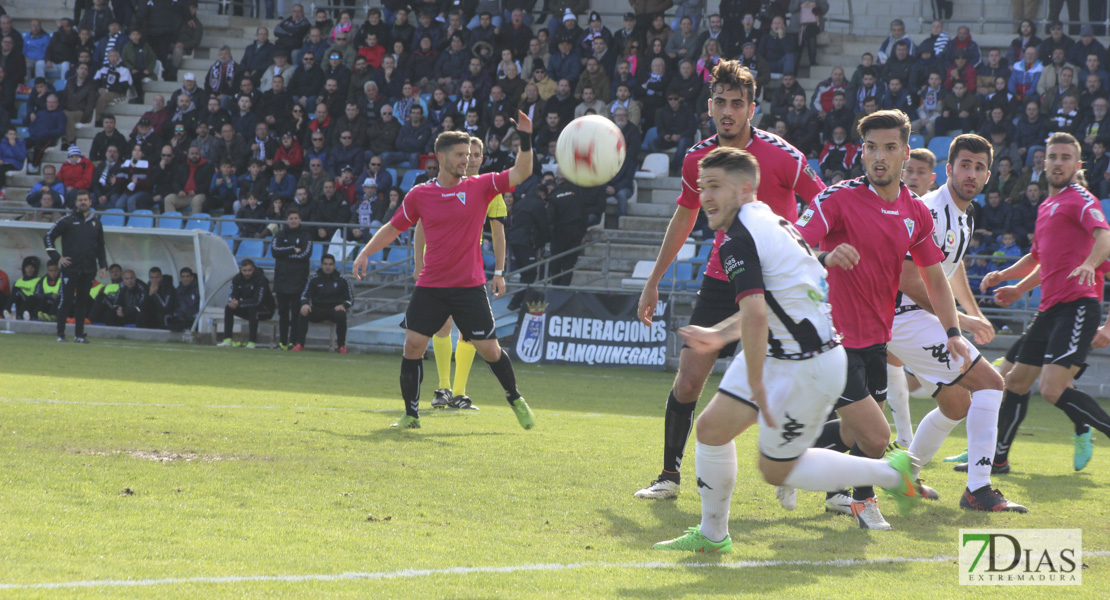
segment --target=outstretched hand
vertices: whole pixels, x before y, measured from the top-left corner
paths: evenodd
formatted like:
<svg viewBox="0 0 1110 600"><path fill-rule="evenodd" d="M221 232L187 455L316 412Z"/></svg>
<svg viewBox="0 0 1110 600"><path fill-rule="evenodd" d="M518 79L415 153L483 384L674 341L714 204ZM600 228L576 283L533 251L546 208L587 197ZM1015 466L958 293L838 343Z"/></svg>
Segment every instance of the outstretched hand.
<svg viewBox="0 0 1110 600"><path fill-rule="evenodd" d="M518 116L516 120L512 122L518 132L531 134L533 132L531 119L522 111L518 111Z"/></svg>

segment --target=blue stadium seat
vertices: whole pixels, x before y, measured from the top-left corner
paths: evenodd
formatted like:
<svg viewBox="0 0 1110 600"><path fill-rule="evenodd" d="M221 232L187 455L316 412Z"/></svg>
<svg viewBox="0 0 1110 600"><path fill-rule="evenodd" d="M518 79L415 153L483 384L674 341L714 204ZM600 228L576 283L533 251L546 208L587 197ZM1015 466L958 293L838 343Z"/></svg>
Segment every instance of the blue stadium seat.
<svg viewBox="0 0 1110 600"><path fill-rule="evenodd" d="M985 204L985 194L981 193L974 198L974 202L980 206L986 205Z"/></svg>
<svg viewBox="0 0 1110 600"><path fill-rule="evenodd" d="M221 237L230 238L236 236L238 233L238 224L232 219L227 218L219 220L219 234Z"/></svg>
<svg viewBox="0 0 1110 600"><path fill-rule="evenodd" d="M211 231L212 227L211 221L209 221L210 215L206 213L195 213L185 224L184 229L189 230Z"/></svg>
<svg viewBox="0 0 1110 600"><path fill-rule="evenodd" d="M65 90L66 84L66 80L59 79L53 82L53 86L57 92L61 92Z"/></svg>
<svg viewBox="0 0 1110 600"><path fill-rule="evenodd" d="M415 180L422 172L418 169L411 169L406 172L401 181L400 186L403 192L406 193L413 187Z"/></svg>
<svg viewBox="0 0 1110 600"><path fill-rule="evenodd" d="M821 160L814 158L810 158L812 159L808 159L808 164L819 177L823 178L819 165Z"/></svg>
<svg viewBox="0 0 1110 600"><path fill-rule="evenodd" d="M125 225L125 218L122 209L113 208L111 209L107 209L101 213L100 218L103 226L108 226L121 227Z"/></svg>
<svg viewBox="0 0 1110 600"><path fill-rule="evenodd" d="M938 186L944 186L947 180L947 176L946 167L947 163L942 163L944 164L939 164L935 167L934 172L936 176L936 182ZM938 156L938 161L940 160Z"/></svg>
<svg viewBox="0 0 1110 600"><path fill-rule="evenodd" d="M1104 214L1110 214L1110 202L1110 198L1101 200L1102 210Z"/></svg>
<svg viewBox="0 0 1110 600"><path fill-rule="evenodd" d="M163 213L158 220L158 228L162 228L174 230L181 230L184 223L181 212L171 211Z"/></svg>
<svg viewBox="0 0 1110 600"><path fill-rule="evenodd" d="M933 152L936 157L938 164L943 163L947 160L949 148L954 138L947 136L943 136L937 135L928 143L928 149Z"/></svg>
<svg viewBox="0 0 1110 600"><path fill-rule="evenodd" d="M399 175L397 169L393 168L386 168L386 171L391 175L394 187L398 185L400 181ZM381 190L378 191L381 192Z"/></svg>
<svg viewBox="0 0 1110 600"><path fill-rule="evenodd" d="M264 257L266 249L262 240L252 239L248 239L241 242L236 252L236 258L250 258L256 260Z"/></svg>
<svg viewBox="0 0 1110 600"><path fill-rule="evenodd" d="M25 139L25 140L30 138L29 129L28 127L24 127L20 126L22 127L17 127L17 132L20 138Z"/></svg>
<svg viewBox="0 0 1110 600"><path fill-rule="evenodd" d="M136 210L128 220L127 227L148 228L153 228L155 225L153 212L149 210Z"/></svg>
<svg viewBox="0 0 1110 600"><path fill-rule="evenodd" d="M909 144L911 149L925 148L925 142L923 136L917 134L913 134L909 136Z"/></svg>

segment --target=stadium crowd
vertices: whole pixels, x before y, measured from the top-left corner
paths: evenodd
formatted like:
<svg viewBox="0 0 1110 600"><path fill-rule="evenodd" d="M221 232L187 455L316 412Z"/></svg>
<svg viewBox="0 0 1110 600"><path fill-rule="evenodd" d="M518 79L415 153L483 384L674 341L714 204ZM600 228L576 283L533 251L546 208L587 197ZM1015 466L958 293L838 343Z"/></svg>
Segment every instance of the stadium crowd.
<svg viewBox="0 0 1110 600"><path fill-rule="evenodd" d="M258 27L253 41L238 58L225 45L204 74L182 71L179 87L168 96L156 95L132 132L120 131L106 108L117 102L143 102L143 84L153 79L176 80L184 57L200 46L205 30L195 1L152 0L142 5L76 2L73 19L61 18L51 35L34 19L27 33L16 32L8 15L0 16L0 188L12 170L42 174L25 199L34 210L25 219L52 221L59 217L45 208L72 207L77 190L90 191L93 208L189 212L240 218L239 237L282 238L293 210L306 225L306 242L326 242L338 235L362 243L396 211L408 188L398 174L422 169L416 185L437 175L432 143L440 131L462 130L484 141L483 173L509 168L521 146L513 117L521 110L534 121L535 174L506 197L508 242L513 269L525 266L550 249L573 249L613 204L618 218L626 214L642 152L673 152L671 171L676 175L687 147L713 133L707 109L709 71L723 58L737 59L754 73L762 91L756 124L783 137L807 155L828 184L861 174L855 124L865 115L885 107L905 111L925 144L933 137L977 131L993 142L996 159L976 224L976 250L1013 256L1029 247L1037 206L1045 194L1043 142L1054 131L1074 133L1083 143L1087 185L1098 198L1110 195L1107 52L1088 25L1069 38L1057 21L1042 40L1027 20L1009 47L981 48L964 25L950 35L942 21L934 21L929 36L914 40L896 19L887 38L855 66L840 65L811 91L799 84L797 70L817 64L817 39L830 6L827 0L726 0L708 17L700 0L632 0L618 27L611 30L585 0L547 0L533 21L534 0L423 2L387 1L356 22L353 9L318 9L311 17L296 3L287 15ZM598 188L582 189L561 178L554 157L555 142L566 123L585 114L600 114L616 122L627 142L627 160L613 180ZM100 127L87 156L75 145L77 128ZM45 151L55 145L67 151L62 165L42 164ZM569 277L576 255L551 267ZM12 125L13 117L29 124L27 140ZM293 303L277 301L284 324Z"/></svg>

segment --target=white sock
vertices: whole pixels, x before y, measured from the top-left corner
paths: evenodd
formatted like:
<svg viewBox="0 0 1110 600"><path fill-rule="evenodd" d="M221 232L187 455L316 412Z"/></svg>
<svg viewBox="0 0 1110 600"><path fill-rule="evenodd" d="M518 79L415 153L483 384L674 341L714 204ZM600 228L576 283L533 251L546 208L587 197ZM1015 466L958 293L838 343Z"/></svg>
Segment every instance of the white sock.
<svg viewBox="0 0 1110 600"><path fill-rule="evenodd" d="M968 461L968 489L973 491L990 484L991 462L993 458L998 434L997 424L999 411L1004 393L1000 390L981 390L972 393L970 407L967 419Z"/></svg>
<svg viewBox="0 0 1110 600"><path fill-rule="evenodd" d="M829 492L861 486L877 486L891 488L898 486L901 480L899 473L882 459L873 459L849 455L825 449L810 448L804 452L784 481L785 485L804 490Z"/></svg>
<svg viewBox="0 0 1110 600"><path fill-rule="evenodd" d="M887 371L888 388L887 401L895 423L896 431L896 441L901 445L908 448L913 439L912 423L909 408L909 395L908 384L903 367L887 364Z"/></svg>
<svg viewBox="0 0 1110 600"><path fill-rule="evenodd" d="M731 495L736 482L737 466L735 443L731 441L725 445L717 446L706 445L700 442L696 443L695 464L695 471L698 482L698 491L701 497L702 510L701 533L710 540L717 542L722 541L728 534L728 524Z"/></svg>
<svg viewBox="0 0 1110 600"><path fill-rule="evenodd" d="M960 422L949 419L942 414L939 408L935 408L926 415L919 424L918 429L912 443L909 447L909 451L915 458L914 476L919 475L922 467L931 461L949 434Z"/></svg>

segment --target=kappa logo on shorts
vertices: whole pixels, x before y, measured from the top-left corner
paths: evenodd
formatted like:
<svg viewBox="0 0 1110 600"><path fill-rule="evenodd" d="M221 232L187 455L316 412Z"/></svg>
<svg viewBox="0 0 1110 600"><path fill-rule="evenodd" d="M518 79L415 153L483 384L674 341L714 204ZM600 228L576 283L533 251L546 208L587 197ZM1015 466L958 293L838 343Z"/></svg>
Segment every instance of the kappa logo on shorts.
<svg viewBox="0 0 1110 600"><path fill-rule="evenodd" d="M782 437L784 441L780 445L780 447L786 445L802 435L800 431L806 427L788 414L788 413L784 413L784 416L787 421L782 427L783 430Z"/></svg>
<svg viewBox="0 0 1110 600"><path fill-rule="evenodd" d="M923 347L923 349L931 352L933 358L947 367L951 367L950 353L943 344L938 344L931 346Z"/></svg>

